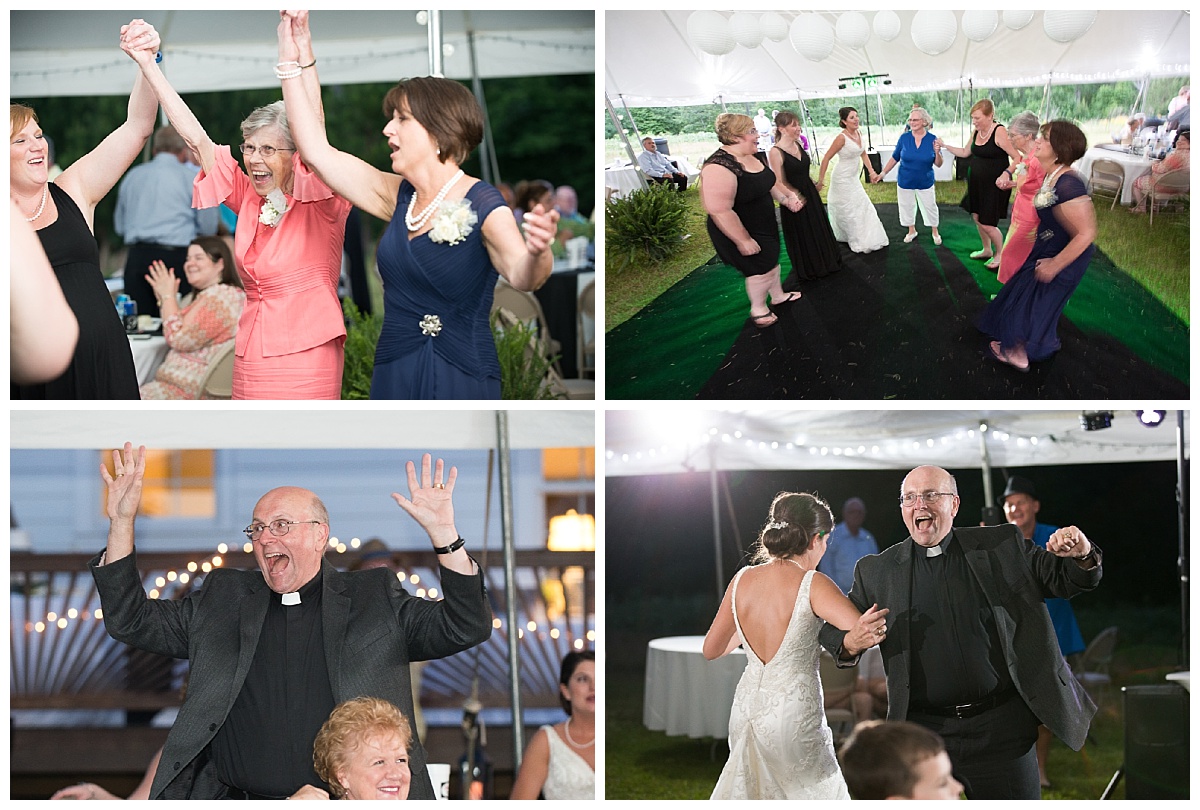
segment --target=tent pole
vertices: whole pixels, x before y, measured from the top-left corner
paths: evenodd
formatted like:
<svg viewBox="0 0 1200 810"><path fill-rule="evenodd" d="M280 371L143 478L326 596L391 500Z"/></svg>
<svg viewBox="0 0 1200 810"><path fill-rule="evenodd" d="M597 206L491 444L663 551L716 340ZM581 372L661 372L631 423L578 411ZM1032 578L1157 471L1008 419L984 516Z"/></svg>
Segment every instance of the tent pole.
<svg viewBox="0 0 1200 810"><path fill-rule="evenodd" d="M798 102L801 110L802 119L807 121L807 125L810 133L810 149L815 155L815 162L820 163L820 154L815 131L815 125L810 112L800 92L799 88L796 88Z"/></svg>
<svg viewBox="0 0 1200 810"><path fill-rule="evenodd" d="M443 63L441 21L441 11L427 10L428 18L427 35L429 58L429 72L432 77L443 77Z"/></svg>
<svg viewBox="0 0 1200 810"><path fill-rule="evenodd" d="M721 107L723 113L728 112L724 99L723 95L718 95L716 99L717 103L719 103Z"/></svg>
<svg viewBox="0 0 1200 810"><path fill-rule="evenodd" d="M1188 506L1188 490L1185 478L1184 411L1178 410L1177 417L1176 441L1177 445L1177 490L1179 542L1179 554L1178 563L1180 575L1182 619L1182 669L1186 672L1189 668L1190 657L1189 634L1189 576L1188 543L1186 529L1186 518Z"/></svg>
<svg viewBox="0 0 1200 810"><path fill-rule="evenodd" d="M631 126L636 137L636 140L640 145L641 141L640 131L632 114L624 98L623 94L619 95L625 114L628 118Z"/></svg>
<svg viewBox="0 0 1200 810"><path fill-rule="evenodd" d="M480 163L483 181L494 186L500 177L489 115L481 79L478 72L475 33L472 26L468 26L468 47L473 91L483 113L484 135L480 148Z"/></svg>
<svg viewBox="0 0 1200 810"><path fill-rule="evenodd" d="M716 572L716 584L718 601L723 597L725 583L724 579L721 542L718 473L715 445L709 445L710 467L710 486L712 510L714 545Z"/></svg>
<svg viewBox="0 0 1200 810"><path fill-rule="evenodd" d="M636 157L633 150L631 143L623 128L622 123L615 110L606 91L605 96L605 104L613 124L617 131L619 137L624 145L631 164L637 165ZM642 188L648 188L647 182L639 170L638 175ZM632 117L630 116L631 123L635 128L636 133L636 126L632 121ZM627 114L629 109L625 107Z"/></svg>
<svg viewBox="0 0 1200 810"><path fill-rule="evenodd" d="M1039 111L1039 119L1044 121L1049 117L1050 101L1050 95L1052 84L1052 74L1048 74L1043 96L1042 107Z"/></svg>
<svg viewBox="0 0 1200 810"><path fill-rule="evenodd" d="M496 416L498 473L506 598L506 620L508 646L514 763L514 768L519 771L523 752L525 748L523 740L523 716L521 705L518 642L519 629L517 611L517 597L515 577L515 552L513 538L513 509L508 422L506 410L497 410Z"/></svg>
<svg viewBox="0 0 1200 810"><path fill-rule="evenodd" d="M986 432L981 430L979 436L984 503L981 516L982 521L987 525L996 525L999 521L998 511L996 507L991 475L992 471L989 452L986 441Z"/></svg>

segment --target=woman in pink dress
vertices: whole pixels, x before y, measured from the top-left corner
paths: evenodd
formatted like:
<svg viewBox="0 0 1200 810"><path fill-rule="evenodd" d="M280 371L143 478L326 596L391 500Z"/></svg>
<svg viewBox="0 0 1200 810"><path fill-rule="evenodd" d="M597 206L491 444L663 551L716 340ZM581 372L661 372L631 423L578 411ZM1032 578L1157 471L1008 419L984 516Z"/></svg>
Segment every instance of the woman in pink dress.
<svg viewBox="0 0 1200 810"><path fill-rule="evenodd" d="M204 208L224 203L239 215L234 244L246 292L246 303L236 334L233 399L340 399L346 333L337 288L340 271L345 222L351 203L335 194L301 162L292 139L282 101L257 109L242 122L244 172L226 145L216 145L162 73L152 51L126 49L155 92L169 119L200 161L202 171L196 181L192 205Z"/></svg>
<svg viewBox="0 0 1200 810"><path fill-rule="evenodd" d="M1005 283L1022 267L1032 248L1038 229L1039 219L1033 204L1033 199L1046 175L1034 152L1040 122L1034 113L1026 111L1013 118L1008 128L1010 142L1024 158L999 177L996 182L997 187L1004 190L1016 188L1018 192L1013 207L1009 227L1001 254L998 275L999 282Z"/></svg>

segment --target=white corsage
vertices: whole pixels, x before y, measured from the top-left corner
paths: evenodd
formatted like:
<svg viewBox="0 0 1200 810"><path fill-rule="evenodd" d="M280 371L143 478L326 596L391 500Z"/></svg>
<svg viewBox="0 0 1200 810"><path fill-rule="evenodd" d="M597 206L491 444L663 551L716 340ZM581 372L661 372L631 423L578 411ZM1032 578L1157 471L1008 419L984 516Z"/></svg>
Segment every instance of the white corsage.
<svg viewBox="0 0 1200 810"><path fill-rule="evenodd" d="M266 197L262 205L259 220L263 224L272 227L276 226L288 209L284 193L278 189L273 189Z"/></svg>
<svg viewBox="0 0 1200 810"><path fill-rule="evenodd" d="M1033 201L1036 208L1041 209L1053 206L1059 201L1054 190L1054 181L1064 168L1060 166L1044 180L1040 190L1036 194Z"/></svg>
<svg viewBox="0 0 1200 810"><path fill-rule="evenodd" d="M1020 162L1013 171L1011 177L1014 184L1020 185L1027 172L1028 167L1024 162Z"/></svg>
<svg viewBox="0 0 1200 810"><path fill-rule="evenodd" d="M433 219L432 227L429 233L430 240L434 242L455 245L465 240L472 231L478 220L478 216L472 208L467 200L461 200L442 203L438 212Z"/></svg>

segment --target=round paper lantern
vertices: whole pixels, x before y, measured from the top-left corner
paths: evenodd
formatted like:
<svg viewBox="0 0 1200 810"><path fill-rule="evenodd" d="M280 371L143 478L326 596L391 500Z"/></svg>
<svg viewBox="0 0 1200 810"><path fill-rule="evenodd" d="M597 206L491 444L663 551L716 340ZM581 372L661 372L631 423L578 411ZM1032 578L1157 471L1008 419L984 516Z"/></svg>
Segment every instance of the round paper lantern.
<svg viewBox="0 0 1200 810"><path fill-rule="evenodd" d="M731 34L736 42L746 48L754 48L760 45L764 36L758 18L754 15L744 12L736 12L729 18L728 23Z"/></svg>
<svg viewBox="0 0 1200 810"><path fill-rule="evenodd" d="M870 36L871 26L860 12L845 12L838 17L835 26L836 39L843 45L853 49L861 49L867 42Z"/></svg>
<svg viewBox="0 0 1200 810"><path fill-rule="evenodd" d="M958 24L953 12L922 10L915 13L911 26L912 39L917 48L927 55L936 56L948 50L956 39Z"/></svg>
<svg viewBox="0 0 1200 810"><path fill-rule="evenodd" d="M687 21L687 30L689 38L701 51L715 55L724 55L730 52L736 47L736 43L730 31L728 20L715 11L696 11L691 14Z"/></svg>
<svg viewBox="0 0 1200 810"><path fill-rule="evenodd" d="M780 14L773 12L768 12L759 17L759 22L765 37L777 42L782 41L788 37L788 26L787 22Z"/></svg>
<svg viewBox="0 0 1200 810"><path fill-rule="evenodd" d="M793 46L798 52L810 61L821 61L830 55L835 44L833 27L816 13L803 13L794 19L790 28L790 39Z"/></svg>
<svg viewBox="0 0 1200 810"><path fill-rule="evenodd" d="M1035 11L1010 11L1003 11L1002 18L1004 23L1010 30L1020 30L1027 26L1033 19Z"/></svg>
<svg viewBox="0 0 1200 810"><path fill-rule="evenodd" d="M994 33L998 25L999 15L994 11L977 11L969 10L963 12L962 21L962 30L969 39L976 42L982 42Z"/></svg>
<svg viewBox="0 0 1200 810"><path fill-rule="evenodd" d="M889 10L885 10L876 13L873 19L873 29L875 34L883 41L892 41L900 34L902 25L900 18L894 11Z"/></svg>
<svg viewBox="0 0 1200 810"><path fill-rule="evenodd" d="M1097 11L1045 11L1043 21L1045 33L1053 40L1064 43L1073 41L1088 31L1097 17Z"/></svg>

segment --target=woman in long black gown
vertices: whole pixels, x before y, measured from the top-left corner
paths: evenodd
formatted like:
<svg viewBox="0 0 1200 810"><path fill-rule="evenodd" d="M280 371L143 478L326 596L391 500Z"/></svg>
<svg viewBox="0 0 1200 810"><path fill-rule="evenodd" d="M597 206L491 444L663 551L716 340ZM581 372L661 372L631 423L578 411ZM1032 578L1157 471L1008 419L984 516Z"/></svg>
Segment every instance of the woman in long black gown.
<svg viewBox="0 0 1200 810"><path fill-rule="evenodd" d="M139 393L133 360L122 322L115 310L99 266L99 253L92 227L96 204L109 192L140 153L141 148L154 129L158 105L152 90L138 73L129 101L127 120L92 151L75 161L51 183L48 178L48 155L45 139L32 108L10 103L10 195L24 217L34 227L80 329L72 362L61 376L44 384L10 386L10 399L139 399ZM158 50L159 36L152 26L139 19L122 28L122 37L139 49Z"/></svg>
<svg viewBox="0 0 1200 810"><path fill-rule="evenodd" d="M789 111L777 113L775 120L775 144L769 154L770 165L785 191L797 195L801 202L800 210L793 212L785 207L779 210L785 246L793 269L784 284L784 289L797 289L800 282L818 279L840 270L842 266L840 251L818 192L810 176L811 160L799 142L801 127L797 115Z"/></svg>

